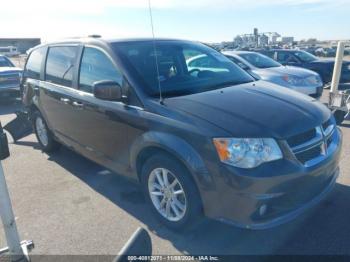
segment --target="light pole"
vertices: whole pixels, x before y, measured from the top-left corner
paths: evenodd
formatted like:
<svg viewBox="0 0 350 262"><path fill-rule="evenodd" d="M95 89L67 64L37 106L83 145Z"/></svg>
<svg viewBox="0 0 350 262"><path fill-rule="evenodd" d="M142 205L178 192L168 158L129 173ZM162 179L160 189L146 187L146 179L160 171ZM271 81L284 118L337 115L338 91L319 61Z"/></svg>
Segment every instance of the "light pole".
<svg viewBox="0 0 350 262"><path fill-rule="evenodd" d="M1 161L0 162L0 211L1 219L3 224L7 242L8 247L4 248L0 250L0 254L7 253L11 256L11 261L29 261L28 253L28 249L32 249L34 246L31 241L23 241L21 244L20 240L13 211L9 194L3 170ZM2 125L0 121L0 160L3 160L9 157L11 155L9 154L8 141L6 135L3 131Z"/></svg>

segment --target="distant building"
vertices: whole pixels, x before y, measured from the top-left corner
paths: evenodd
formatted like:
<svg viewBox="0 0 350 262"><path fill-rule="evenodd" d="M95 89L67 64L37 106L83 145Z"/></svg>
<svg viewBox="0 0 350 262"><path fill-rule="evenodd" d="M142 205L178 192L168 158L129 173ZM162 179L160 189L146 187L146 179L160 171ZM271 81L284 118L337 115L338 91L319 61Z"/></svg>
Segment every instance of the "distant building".
<svg viewBox="0 0 350 262"><path fill-rule="evenodd" d="M0 38L0 47L4 47L13 46L17 48L17 51L23 54L29 49L37 45L41 44L41 39L39 38Z"/></svg>
<svg viewBox="0 0 350 262"><path fill-rule="evenodd" d="M234 38L234 43L236 46L243 47L256 47L257 43L256 40L256 36L253 34L242 34L244 35L239 35Z"/></svg>
<svg viewBox="0 0 350 262"><path fill-rule="evenodd" d="M273 45L277 44L278 41L277 41L280 36L281 38L281 35L276 32L266 32L268 33L264 33L267 37L268 35L268 39L269 45Z"/></svg>
<svg viewBox="0 0 350 262"><path fill-rule="evenodd" d="M238 35L238 36L235 37L233 43L234 41L234 45L237 46L242 46L243 45L243 41L242 37Z"/></svg>
<svg viewBox="0 0 350 262"><path fill-rule="evenodd" d="M234 43L236 46L244 48L245 47L263 47L275 45L279 43L278 39L282 36L276 32L269 32L259 33L257 28L255 28L253 34L247 34L237 35L234 39ZM288 36L285 40L289 45L290 39L293 44L294 38L292 38L292 41Z"/></svg>
<svg viewBox="0 0 350 262"><path fill-rule="evenodd" d="M281 43L284 45L293 45L294 41L294 37L281 37Z"/></svg>
<svg viewBox="0 0 350 262"><path fill-rule="evenodd" d="M263 47L268 46L269 42L269 37L264 34L261 34L258 38L258 45L259 47Z"/></svg>

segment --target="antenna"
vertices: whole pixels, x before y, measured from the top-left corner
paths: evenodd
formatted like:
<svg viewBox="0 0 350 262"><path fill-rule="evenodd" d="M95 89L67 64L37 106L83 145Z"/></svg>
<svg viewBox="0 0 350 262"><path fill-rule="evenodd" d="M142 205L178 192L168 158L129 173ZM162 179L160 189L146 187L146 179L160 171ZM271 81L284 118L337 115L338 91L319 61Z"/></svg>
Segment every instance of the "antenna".
<svg viewBox="0 0 350 262"><path fill-rule="evenodd" d="M153 22L153 18L151 4L151 0L148 0L149 6L149 10L151 25L153 41L153 47L155 56L156 68L157 74L157 78L159 93L160 103L163 104L162 90L161 89L160 76L159 72L158 61L156 49L156 44L154 30Z"/></svg>

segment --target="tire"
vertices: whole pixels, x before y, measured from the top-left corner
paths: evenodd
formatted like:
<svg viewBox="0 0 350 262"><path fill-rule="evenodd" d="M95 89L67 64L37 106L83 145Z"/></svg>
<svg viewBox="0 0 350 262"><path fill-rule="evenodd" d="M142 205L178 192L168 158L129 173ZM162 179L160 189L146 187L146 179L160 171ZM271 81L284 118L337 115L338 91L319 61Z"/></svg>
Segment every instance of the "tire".
<svg viewBox="0 0 350 262"><path fill-rule="evenodd" d="M46 122L39 111L35 111L32 115L33 128L35 132L38 141L44 152L53 152L59 149L60 145L54 138L53 134L52 133L49 129L46 123ZM44 136L44 134L45 132L46 134L46 140Z"/></svg>
<svg viewBox="0 0 350 262"><path fill-rule="evenodd" d="M345 118L346 112L339 110L337 110L333 113L336 121L337 126L338 125L342 124L342 122L343 122Z"/></svg>
<svg viewBox="0 0 350 262"><path fill-rule="evenodd" d="M184 229L194 225L198 221L202 214L202 206L200 197L196 186L192 179L191 175L185 167L180 162L169 156L157 154L150 157L143 165L141 175L141 182L147 201L156 217L166 226L172 229ZM161 175L161 171L165 174L167 170L168 185L175 183L173 179L174 177L179 182L174 187L168 186L168 191L163 191L163 196L150 194L150 192L155 192L159 194L162 194L159 181L156 174L157 173L162 177L163 183L165 178ZM170 213L168 218L166 211L166 206L169 206ZM162 205L165 207L158 210L162 203L162 200L167 201ZM173 193L177 192L178 194L174 194L170 193L171 196L169 198L169 188ZM158 184L157 188L155 187L152 188L153 182ZM185 194L179 194L182 190ZM168 201L164 200L168 196ZM185 207L182 210L181 207ZM175 195L176 201L174 198Z"/></svg>

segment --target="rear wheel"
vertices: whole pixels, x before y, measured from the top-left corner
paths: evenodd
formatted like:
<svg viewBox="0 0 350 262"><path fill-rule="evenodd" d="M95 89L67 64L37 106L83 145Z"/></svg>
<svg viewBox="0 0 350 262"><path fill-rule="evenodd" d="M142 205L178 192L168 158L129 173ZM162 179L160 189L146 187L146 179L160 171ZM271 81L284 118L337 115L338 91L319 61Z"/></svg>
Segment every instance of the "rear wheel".
<svg viewBox="0 0 350 262"><path fill-rule="evenodd" d="M33 114L33 118L32 116L34 130L38 141L42 148L44 152L52 152L56 150L60 147L60 145L57 141L56 142L52 133L48 128L46 122L39 111L35 111Z"/></svg>
<svg viewBox="0 0 350 262"><path fill-rule="evenodd" d="M170 157L162 155L154 155L145 162L142 169L141 180L147 200L151 207L153 212L159 220L167 226L175 229L184 228L194 223L201 214L201 202L197 188L186 168L178 161Z"/></svg>

